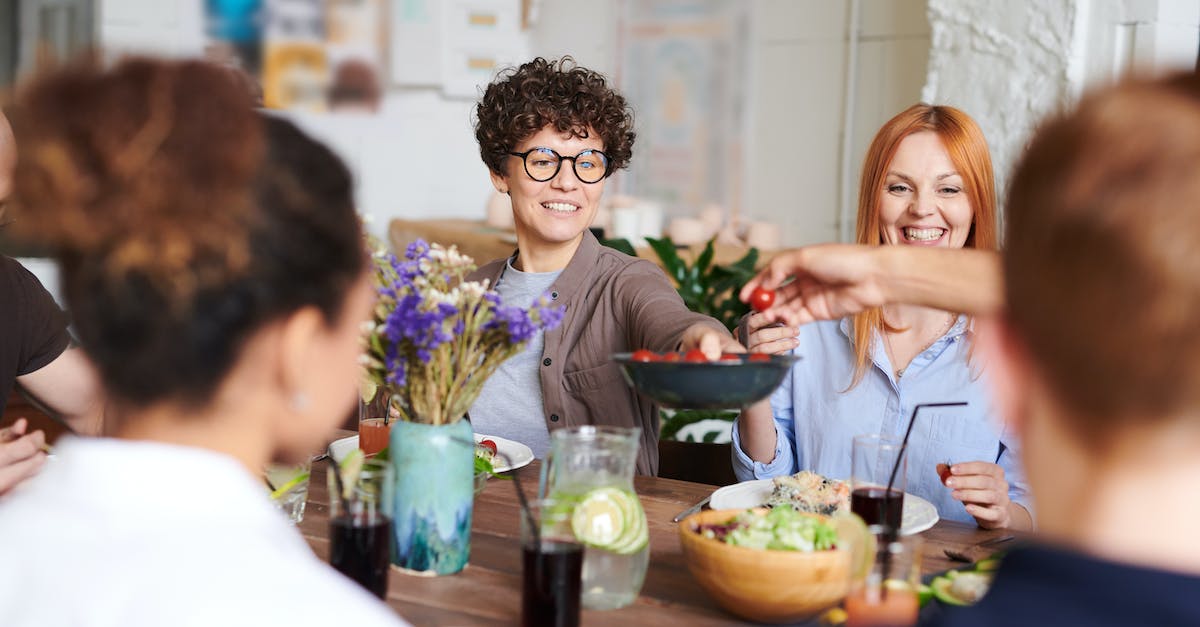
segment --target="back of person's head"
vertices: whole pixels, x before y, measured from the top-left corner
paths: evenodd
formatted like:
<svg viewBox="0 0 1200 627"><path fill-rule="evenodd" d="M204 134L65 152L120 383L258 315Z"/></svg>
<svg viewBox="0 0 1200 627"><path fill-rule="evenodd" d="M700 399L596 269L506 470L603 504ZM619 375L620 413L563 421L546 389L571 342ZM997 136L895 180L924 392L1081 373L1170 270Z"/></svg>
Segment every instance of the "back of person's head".
<svg viewBox="0 0 1200 627"><path fill-rule="evenodd" d="M317 307L329 325L337 318L349 289L361 277L365 264L348 171L332 153L287 122L254 112L248 94L227 70L195 61L171 62L132 58L107 71L85 62L39 77L22 92L14 116L20 154L15 194L16 234L54 251L61 264L63 289L80 337L113 400L137 407L166 401L195 406L206 403L238 358L240 349L257 330L304 307Z"/></svg>
<svg viewBox="0 0 1200 627"><path fill-rule="evenodd" d="M1005 268L1010 323L1058 400L1066 408L1072 432L1086 442L1099 443L1130 428L1153 426L1182 416L1194 421L1200 406L1200 80L1194 74L1153 81L1138 80L1087 96L1074 111L1050 120L1038 132L1017 167L1008 199Z"/></svg>
<svg viewBox="0 0 1200 627"><path fill-rule="evenodd" d="M964 184L964 189L974 211L974 223L964 246L991 250L997 248L996 202L993 166L984 134L972 118L962 111L953 107L916 104L898 114L883 125L874 138L865 156L860 184L856 242L860 244L877 245L883 241L880 231L879 197L885 186L888 169L902 141L913 133L932 132L939 137Z"/></svg>
<svg viewBox="0 0 1200 627"><path fill-rule="evenodd" d="M609 160L610 173L627 166L631 157L635 136L631 111L624 97L610 87L600 73L578 66L572 57L565 56L557 60L547 60L540 57L502 73L488 86L475 111L475 129L482 159L493 173L503 174L503 161L518 143L548 126L578 137L588 137L592 131L600 137Z"/></svg>

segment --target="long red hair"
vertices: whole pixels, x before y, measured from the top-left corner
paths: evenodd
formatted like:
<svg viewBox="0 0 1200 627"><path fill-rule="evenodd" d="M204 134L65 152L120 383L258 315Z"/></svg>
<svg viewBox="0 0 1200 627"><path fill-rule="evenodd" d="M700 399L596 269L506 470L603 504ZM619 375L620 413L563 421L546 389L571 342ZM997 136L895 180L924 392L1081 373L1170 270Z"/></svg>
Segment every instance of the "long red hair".
<svg viewBox="0 0 1200 627"><path fill-rule="evenodd" d="M962 111L953 107L916 104L903 111L883 125L874 138L864 160L859 194L856 241L860 244L879 245L883 244L880 222L879 199L884 190L886 175L901 142L910 135L926 131L937 133L964 184L964 189L973 210L973 222L964 247L993 250L997 248L996 200L993 167L984 134L975 121ZM853 332L856 366L850 389L860 382L868 367L871 342L875 334L895 330L883 318L881 309L875 308L853 316Z"/></svg>

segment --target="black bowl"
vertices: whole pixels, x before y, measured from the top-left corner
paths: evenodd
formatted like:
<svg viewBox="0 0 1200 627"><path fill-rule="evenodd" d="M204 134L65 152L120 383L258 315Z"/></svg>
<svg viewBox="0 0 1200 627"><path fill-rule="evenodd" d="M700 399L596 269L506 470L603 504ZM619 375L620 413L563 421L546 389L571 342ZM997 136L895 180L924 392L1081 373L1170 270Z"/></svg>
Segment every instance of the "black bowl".
<svg viewBox="0 0 1200 627"><path fill-rule="evenodd" d="M769 397L780 385L793 364L801 358L791 355L772 355L769 360L750 361L747 355L739 355L739 360L725 360L714 362L654 361L650 362L634 361L629 353L618 353L612 357L620 366L628 383L633 387L662 406L681 409L731 409L742 408Z"/></svg>

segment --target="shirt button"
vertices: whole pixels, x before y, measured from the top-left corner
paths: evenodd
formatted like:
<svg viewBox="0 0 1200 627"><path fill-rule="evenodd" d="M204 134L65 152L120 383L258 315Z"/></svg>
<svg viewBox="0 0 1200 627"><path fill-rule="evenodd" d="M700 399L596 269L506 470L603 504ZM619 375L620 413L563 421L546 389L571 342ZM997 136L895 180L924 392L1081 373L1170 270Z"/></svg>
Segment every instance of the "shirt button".
<svg viewBox="0 0 1200 627"><path fill-rule="evenodd" d="M551 358L545 358L543 361L543 365L546 366L550 366L552 362Z"/></svg>
<svg viewBox="0 0 1200 627"><path fill-rule="evenodd" d="M556 414L551 414L550 419L553 422L558 422L560 417Z"/></svg>
<svg viewBox="0 0 1200 627"><path fill-rule="evenodd" d="M553 291L551 294L551 299L556 301L559 295L557 291Z"/></svg>

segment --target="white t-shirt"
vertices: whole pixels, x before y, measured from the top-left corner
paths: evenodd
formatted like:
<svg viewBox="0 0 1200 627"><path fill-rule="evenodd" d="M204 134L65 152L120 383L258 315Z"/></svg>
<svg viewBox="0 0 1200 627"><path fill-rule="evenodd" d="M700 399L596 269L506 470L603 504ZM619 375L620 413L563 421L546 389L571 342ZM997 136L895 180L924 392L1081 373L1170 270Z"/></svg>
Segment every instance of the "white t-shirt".
<svg viewBox="0 0 1200 627"><path fill-rule="evenodd" d="M7 627L67 627L258 626L405 625L393 610L318 559L297 531L269 501L262 483L231 457L205 449L109 439L65 439L56 448L56 455L38 476L0 501L0 625Z"/></svg>
<svg viewBox="0 0 1200 627"><path fill-rule="evenodd" d="M539 329L521 352L502 363L485 382L478 397L468 411L474 432L513 440L529 446L536 458L541 459L549 452L550 440L544 409L541 376L545 332ZM528 309L542 296L547 293L561 272L529 273L515 269L510 258L503 274L495 287L504 305Z"/></svg>

